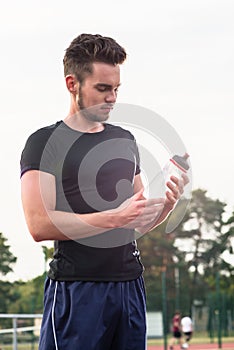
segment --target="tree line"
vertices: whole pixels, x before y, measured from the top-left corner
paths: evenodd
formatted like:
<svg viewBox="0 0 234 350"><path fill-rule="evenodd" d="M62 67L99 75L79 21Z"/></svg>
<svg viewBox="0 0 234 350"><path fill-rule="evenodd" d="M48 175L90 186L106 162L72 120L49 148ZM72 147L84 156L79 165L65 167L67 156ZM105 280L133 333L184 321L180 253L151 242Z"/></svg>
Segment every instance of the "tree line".
<svg viewBox="0 0 234 350"><path fill-rule="evenodd" d="M144 275L147 294L147 311L163 311L163 299L166 299L167 317L169 321L176 308L184 313L191 314L193 305L204 305L209 306L211 314L209 318L212 322L212 314L217 308L217 290L222 301L222 310L226 310L234 322L234 265L226 259L227 255L234 257L232 242L234 235L234 212L227 214L227 204L217 199L213 199L209 197L206 190L198 189L192 192L191 199L181 223L171 232L165 234L168 220L146 235L138 240L138 247L141 253L141 258L145 268ZM45 279L45 273L27 282L17 281L12 283L0 280L0 313L43 313L43 287ZM6 238L0 232L0 274L4 276L13 271L17 258L12 254ZM173 215L180 217L187 199L181 199ZM52 248L42 247L46 263L52 256ZM225 328L226 315L223 315L223 327ZM1 326L9 320L1 321ZM161 281L164 275L165 280Z"/></svg>

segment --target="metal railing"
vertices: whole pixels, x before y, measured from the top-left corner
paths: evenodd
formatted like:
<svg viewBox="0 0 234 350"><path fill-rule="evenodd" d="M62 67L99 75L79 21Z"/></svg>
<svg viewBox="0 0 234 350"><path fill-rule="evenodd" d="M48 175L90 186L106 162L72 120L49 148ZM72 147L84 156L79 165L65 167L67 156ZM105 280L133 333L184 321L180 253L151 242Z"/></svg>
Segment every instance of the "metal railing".
<svg viewBox="0 0 234 350"><path fill-rule="evenodd" d="M13 335L13 340L12 344L13 346L13 350L17 350L17 334L18 332L33 331L39 330L40 328L39 326L19 327L17 327L17 320L20 319L35 319L42 318L42 314L0 314L0 318L8 318L12 319L12 328L8 329L0 329L0 334L12 333Z"/></svg>

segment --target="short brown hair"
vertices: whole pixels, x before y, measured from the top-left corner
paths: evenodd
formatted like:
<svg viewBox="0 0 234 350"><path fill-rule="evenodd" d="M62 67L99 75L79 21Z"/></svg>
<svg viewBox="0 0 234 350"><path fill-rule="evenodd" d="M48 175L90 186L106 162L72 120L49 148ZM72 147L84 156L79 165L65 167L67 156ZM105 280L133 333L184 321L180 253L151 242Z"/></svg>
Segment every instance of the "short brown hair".
<svg viewBox="0 0 234 350"><path fill-rule="evenodd" d="M101 62L114 65L118 64L122 64L126 58L126 53L125 49L118 44L114 39L97 34L96 35L88 34L81 34L72 41L70 45L66 50L65 55L63 60L64 68L64 75L74 74L77 80L82 83L86 75L92 73L92 63L97 62Z"/></svg>

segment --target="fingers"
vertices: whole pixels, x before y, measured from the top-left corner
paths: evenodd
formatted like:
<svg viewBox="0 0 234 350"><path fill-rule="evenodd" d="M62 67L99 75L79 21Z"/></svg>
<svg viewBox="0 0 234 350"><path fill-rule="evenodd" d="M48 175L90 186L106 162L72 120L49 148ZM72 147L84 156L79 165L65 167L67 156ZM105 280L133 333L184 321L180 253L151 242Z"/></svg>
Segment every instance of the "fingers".
<svg viewBox="0 0 234 350"><path fill-rule="evenodd" d="M155 220L158 215L158 213L161 213L165 205L166 198L156 198L155 199L151 199L143 200L137 202L137 205L140 211L137 217L137 220L144 222L144 220L149 222L150 221Z"/></svg>
<svg viewBox="0 0 234 350"><path fill-rule="evenodd" d="M189 178L186 174L182 174L182 178L184 183L184 185L186 185L190 182Z"/></svg>
<svg viewBox="0 0 234 350"><path fill-rule="evenodd" d="M173 208L177 201L178 201L171 192L167 191L166 194L167 202L166 200L166 204L167 208L169 205L172 209Z"/></svg>
<svg viewBox="0 0 234 350"><path fill-rule="evenodd" d="M152 225L157 219L160 215L164 208L164 204L160 204L155 207L147 207L143 210L141 214L136 217L130 224L133 228L140 227L144 227L148 225L152 226Z"/></svg>
<svg viewBox="0 0 234 350"><path fill-rule="evenodd" d="M135 194L130 198L126 201L126 205L129 205L135 201L136 202L138 207L143 209L146 207L152 207L160 205L164 205L165 201L165 198L157 198L145 199L144 197L142 198L141 196L143 192L144 191L140 191Z"/></svg>
<svg viewBox="0 0 234 350"><path fill-rule="evenodd" d="M165 202L165 199L163 198L153 198L151 199L147 199L146 202L146 206L148 206L161 205L162 203L162 206Z"/></svg>
<svg viewBox="0 0 234 350"><path fill-rule="evenodd" d="M172 181L168 181L166 184L169 190L170 191L166 191L166 206L172 209L180 198L184 191L184 185L185 187L184 181L182 178L180 179L174 176L171 176L170 179Z"/></svg>
<svg viewBox="0 0 234 350"><path fill-rule="evenodd" d="M153 205L149 206L145 206L143 210L143 214L145 215L149 215L153 214L153 215L159 211L163 209L165 202L165 198L161 204L157 204L157 206Z"/></svg>
<svg viewBox="0 0 234 350"><path fill-rule="evenodd" d="M184 192L184 188L189 182L189 178L184 172L179 179L177 176L172 176L170 177L171 183L170 181L166 184L173 193L178 200L180 197ZM172 183L173 187L171 185Z"/></svg>
<svg viewBox="0 0 234 350"><path fill-rule="evenodd" d="M183 189L189 182L189 177L184 173L182 173L180 179L177 177L172 175L170 178L170 180L180 187L181 188Z"/></svg>
<svg viewBox="0 0 234 350"><path fill-rule="evenodd" d="M117 208L113 209L116 215L119 215L120 226L123 227L135 228L136 226L143 225L150 223L155 220L162 211L164 207L165 203L165 199L161 198L145 199L143 196L143 189L142 189L124 202Z"/></svg>
<svg viewBox="0 0 234 350"><path fill-rule="evenodd" d="M171 193L169 194L172 195L168 197L174 196L172 197L176 200L178 200L179 199L182 193L180 192L183 191L179 189L179 180L177 179L176 181L172 181L176 184L174 186L173 183L169 181L167 182L167 186L170 190L170 192L168 190L167 193Z"/></svg>

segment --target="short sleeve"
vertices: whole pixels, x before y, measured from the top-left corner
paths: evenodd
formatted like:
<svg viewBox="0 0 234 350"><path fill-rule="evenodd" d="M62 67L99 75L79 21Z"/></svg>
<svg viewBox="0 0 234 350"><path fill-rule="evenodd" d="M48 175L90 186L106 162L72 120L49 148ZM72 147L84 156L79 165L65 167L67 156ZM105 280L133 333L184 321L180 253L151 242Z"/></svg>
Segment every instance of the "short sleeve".
<svg viewBox="0 0 234 350"><path fill-rule="evenodd" d="M53 150L49 143L50 133L45 129L40 129L31 135L28 139L23 150L21 155L20 166L20 174L22 178L23 174L30 170L39 170L50 173L54 175L55 170L54 169L54 157Z"/></svg>
<svg viewBox="0 0 234 350"><path fill-rule="evenodd" d="M140 156L138 146L135 138L133 134L129 131L128 132L133 146L132 150L133 149L135 160L136 161L135 168L135 175L137 175L141 172L140 163Z"/></svg>
<svg viewBox="0 0 234 350"><path fill-rule="evenodd" d="M139 173L141 172L140 165L140 156L138 147L135 139L134 138L135 146L136 162L136 168L135 175L141 174Z"/></svg>

